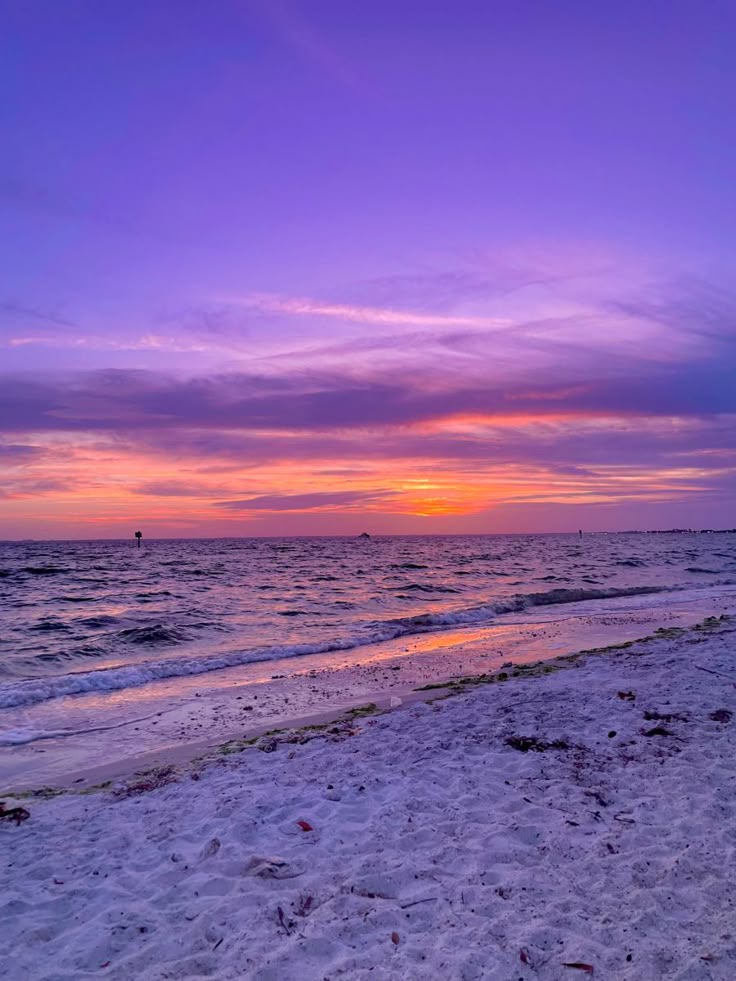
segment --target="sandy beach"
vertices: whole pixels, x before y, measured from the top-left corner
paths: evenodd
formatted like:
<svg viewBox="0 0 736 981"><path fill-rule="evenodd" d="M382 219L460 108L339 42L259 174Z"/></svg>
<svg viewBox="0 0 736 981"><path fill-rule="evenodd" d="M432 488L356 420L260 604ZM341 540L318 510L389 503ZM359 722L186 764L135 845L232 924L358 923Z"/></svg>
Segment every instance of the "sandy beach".
<svg viewBox="0 0 736 981"><path fill-rule="evenodd" d="M51 981L84 977L301 979L366 978L557 979L593 976L605 979L729 979L736 976L735 889L729 869L734 849L734 791L736 787L736 651L733 621L726 618L688 629L667 628L648 641L482 678L422 693L436 700L403 704L386 713L358 712L324 728L281 731L189 764L119 780L102 791L5 801L31 813L20 825L2 821L2 971L8 977Z"/></svg>

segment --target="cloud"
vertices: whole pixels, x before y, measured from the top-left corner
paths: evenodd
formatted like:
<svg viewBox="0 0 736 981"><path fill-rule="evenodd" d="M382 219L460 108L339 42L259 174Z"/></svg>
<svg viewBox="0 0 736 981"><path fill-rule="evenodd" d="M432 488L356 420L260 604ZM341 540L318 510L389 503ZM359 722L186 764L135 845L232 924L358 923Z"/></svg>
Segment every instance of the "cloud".
<svg viewBox="0 0 736 981"><path fill-rule="evenodd" d="M555 287L598 280L616 273L622 274L626 268L620 258L591 245L562 248L558 242L553 245L489 251L478 250L465 257L464 267L429 269L368 279L350 285L351 295L367 305L400 306L408 305L422 310L449 311L464 303L504 298L516 293L542 287L552 291Z"/></svg>
<svg viewBox="0 0 736 981"><path fill-rule="evenodd" d="M145 505L162 514L181 506L165 498L197 498L196 516L216 513L221 523L256 514L370 510L403 514L472 513L502 501L598 501L727 497L736 471L736 401L729 291L690 283L632 295L584 313L561 313L489 328L459 324L453 314L426 314L440 323L374 323L359 336L246 361L243 368L217 372L203 365L195 376L166 371L114 369L69 373L47 371L0 376L0 433L6 437L0 460L29 469L26 486L44 494L61 473L92 496L109 480L118 506L140 508L142 497L162 499ZM425 316L421 310L359 304L328 304L336 324L348 307L359 315ZM226 317L209 334L231 329ZM40 447L46 458L21 448ZM308 300L311 315L321 304ZM134 474L134 486L119 475Z"/></svg>
<svg viewBox="0 0 736 981"><path fill-rule="evenodd" d="M390 309L407 307L423 312L448 313L461 304L473 301L487 300L503 292L507 288L501 280L486 270L468 269L455 269L403 274L374 278L351 284L350 293L353 300L364 306L376 306Z"/></svg>
<svg viewBox="0 0 736 981"><path fill-rule="evenodd" d="M0 498L13 500L56 495L74 490L74 482L66 479L42 478L20 478L9 481L5 481L0 489Z"/></svg>
<svg viewBox="0 0 736 981"><path fill-rule="evenodd" d="M359 503L369 503L388 496L390 492L379 490L366 491L318 492L300 494L274 495L263 495L241 500L218 502L217 507L230 510L289 511L321 510L326 509L341 509Z"/></svg>
<svg viewBox="0 0 736 981"><path fill-rule="evenodd" d="M436 327L459 326L482 328L492 328L508 326L513 322L506 318L479 316L468 316L460 314L436 314L410 310L327 302L309 298L285 297L263 294L253 294L240 298L227 298L226 302L256 311L271 314L284 314L296 317L324 317L337 319L346 322L387 326L417 326Z"/></svg>
<svg viewBox="0 0 736 981"><path fill-rule="evenodd" d="M723 344L732 345L736 340L736 291L730 287L708 282L699 277L681 275L652 291L652 295L629 298L609 303L611 308L640 319L655 322L675 331L691 334Z"/></svg>
<svg viewBox="0 0 736 981"><path fill-rule="evenodd" d="M165 497L184 497L211 498L222 495L225 491L212 485L200 482L165 480L157 480L144 483L131 488L131 493L142 496Z"/></svg>
<svg viewBox="0 0 736 981"><path fill-rule="evenodd" d="M210 351L226 350L232 352L230 347L222 348L199 341L188 341L179 337L153 334L142 335L125 339L116 339L100 335L70 335L62 336L57 335L30 335L14 336L7 339L6 344L10 347L24 347L35 346L59 349L60 348L83 349L104 352L144 351L186 353L202 353Z"/></svg>
<svg viewBox="0 0 736 981"><path fill-rule="evenodd" d="M29 320L47 322L58 326L71 327L76 326L74 322L51 312L15 302L11 300L0 301L0 316L13 320L14 322L18 320Z"/></svg>
<svg viewBox="0 0 736 981"><path fill-rule="evenodd" d="M291 433L412 425L453 416L531 416L544 417L604 415L634 417L642 415L695 417L736 412L736 391L731 360L708 360L698 364L639 365L628 377L611 373L616 361L604 364L582 385L580 365L571 362L535 379L498 377L492 363L485 379L480 371L446 376L439 365L433 371L412 371L409 356L390 376L355 379L337 372L291 371L279 376L234 373L184 379L150 371L114 370L65 375L0 376L0 430L9 433L64 431L131 432L137 430L195 429Z"/></svg>
<svg viewBox="0 0 736 981"><path fill-rule="evenodd" d="M23 465L35 460L43 456L45 452L42 448L34 445L18 444L0 444L0 465L10 466Z"/></svg>

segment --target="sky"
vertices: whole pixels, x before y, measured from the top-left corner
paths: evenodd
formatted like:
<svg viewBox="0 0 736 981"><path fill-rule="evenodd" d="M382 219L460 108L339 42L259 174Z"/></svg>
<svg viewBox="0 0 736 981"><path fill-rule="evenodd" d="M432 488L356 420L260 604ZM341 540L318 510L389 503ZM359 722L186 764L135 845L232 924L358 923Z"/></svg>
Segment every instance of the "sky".
<svg viewBox="0 0 736 981"><path fill-rule="evenodd" d="M305 534L514 532L736 526L736 68L733 57L736 5L730 0L615 1L547 0L217 0L145 0L0 0L0 538L156 537Z"/></svg>

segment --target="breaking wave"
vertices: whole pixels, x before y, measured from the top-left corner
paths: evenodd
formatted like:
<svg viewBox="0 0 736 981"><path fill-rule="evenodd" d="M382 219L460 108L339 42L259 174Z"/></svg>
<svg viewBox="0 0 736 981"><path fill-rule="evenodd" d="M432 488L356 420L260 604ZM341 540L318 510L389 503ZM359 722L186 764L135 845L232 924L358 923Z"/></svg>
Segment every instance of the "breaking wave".
<svg viewBox="0 0 736 981"><path fill-rule="evenodd" d="M587 589L559 589L523 594L468 608L374 621L364 624L356 635L323 642L279 645L228 651L209 655L161 659L133 665L112 667L40 679L31 679L0 686L0 709L29 705L60 697L95 692L109 692L141 686L156 681L205 673L255 663L307 655L343 651L378 643L407 635L454 626L487 623L499 615L516 612L535 607L649 594L664 591L659 587L642 587ZM128 632L138 644L150 642L152 629L157 635L156 640L162 640L158 625L154 628L144 628L148 634Z"/></svg>

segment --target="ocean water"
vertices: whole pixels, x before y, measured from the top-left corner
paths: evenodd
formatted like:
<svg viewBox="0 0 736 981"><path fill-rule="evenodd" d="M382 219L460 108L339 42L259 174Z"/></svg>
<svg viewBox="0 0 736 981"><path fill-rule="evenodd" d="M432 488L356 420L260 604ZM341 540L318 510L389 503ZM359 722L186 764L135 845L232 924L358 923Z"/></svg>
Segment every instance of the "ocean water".
<svg viewBox="0 0 736 981"><path fill-rule="evenodd" d="M206 674L239 665L280 660L306 654L359 650L367 645L413 634L487 624L536 607L578 603L603 604L617 597L735 586L736 582L736 534L631 534L396 537L353 538L144 540L140 550L133 541L31 542L0 543L0 728L3 712L67 696L99 692L122 692L164 679Z"/></svg>

